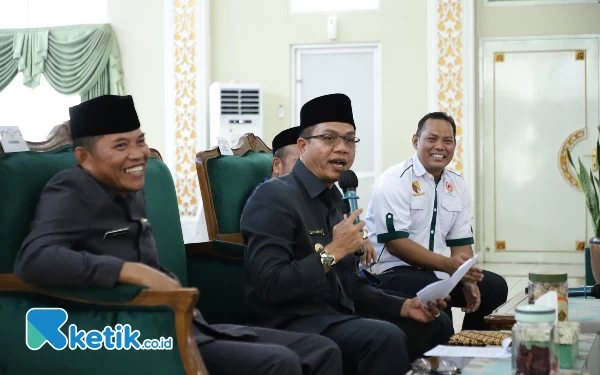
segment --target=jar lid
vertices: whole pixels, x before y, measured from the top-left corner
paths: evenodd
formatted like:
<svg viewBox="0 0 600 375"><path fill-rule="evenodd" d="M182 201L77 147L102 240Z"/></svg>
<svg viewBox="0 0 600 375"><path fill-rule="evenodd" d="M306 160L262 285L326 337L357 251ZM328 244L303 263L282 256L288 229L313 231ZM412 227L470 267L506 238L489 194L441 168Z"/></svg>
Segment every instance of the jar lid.
<svg viewBox="0 0 600 375"><path fill-rule="evenodd" d="M535 305L524 305L515 307L515 320L519 322L527 322L531 323L542 322L554 322L555 320L556 311L555 308L549 306Z"/></svg>
<svg viewBox="0 0 600 375"><path fill-rule="evenodd" d="M567 282L568 275L566 273L558 274L549 274L533 273L529 273L529 280L533 282L547 282L551 283L558 282Z"/></svg>

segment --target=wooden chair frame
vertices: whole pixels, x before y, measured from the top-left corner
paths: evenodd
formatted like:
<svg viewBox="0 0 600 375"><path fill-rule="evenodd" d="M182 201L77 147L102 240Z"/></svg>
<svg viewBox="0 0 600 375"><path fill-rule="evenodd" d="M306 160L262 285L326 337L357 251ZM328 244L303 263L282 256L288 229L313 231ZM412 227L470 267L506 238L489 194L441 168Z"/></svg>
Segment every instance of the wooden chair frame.
<svg viewBox="0 0 600 375"><path fill-rule="evenodd" d="M173 309L175 316L175 323L176 339L184 369L188 375L208 374L205 366L196 344L192 326L193 312L199 297L199 291L195 288L182 288L178 290L168 291L142 290L132 301L125 303L110 302L102 303L54 295L40 288L22 281L13 274L0 274L0 291L6 291L17 292L21 291L37 293L61 299L97 305L101 304L115 306L168 306ZM64 145L72 143L69 128L69 123L65 122L53 128L45 140L38 142L27 142L31 151L42 152L50 151ZM195 249L199 244L186 244L186 251L187 255L199 253ZM163 160L160 154L156 149L151 149L151 156ZM4 152L0 144L0 153Z"/></svg>
<svg viewBox="0 0 600 375"><path fill-rule="evenodd" d="M211 188L209 183L207 166L208 160L215 158L221 155L219 147L214 147L210 149L196 154L196 166L207 227L209 240L219 240L227 242L240 243L244 243L240 233L228 234L223 234L219 233L216 215ZM231 149L235 156L242 156L251 151L259 152L262 151L272 154L272 149L267 146L260 138L251 133L247 133L239 139L237 147Z"/></svg>

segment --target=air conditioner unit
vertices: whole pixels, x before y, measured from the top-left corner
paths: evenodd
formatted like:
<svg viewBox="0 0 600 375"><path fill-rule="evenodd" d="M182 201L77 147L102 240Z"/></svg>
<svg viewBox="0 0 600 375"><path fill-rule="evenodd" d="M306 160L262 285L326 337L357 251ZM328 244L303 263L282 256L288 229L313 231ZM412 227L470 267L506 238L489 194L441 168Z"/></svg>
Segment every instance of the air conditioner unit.
<svg viewBox="0 0 600 375"><path fill-rule="evenodd" d="M231 147L237 146L238 139L246 133L252 133L262 138L263 134L263 127L262 92L260 84L250 83L222 83L216 82L211 85L209 89L210 144L210 147L218 145L217 137L221 137L227 139Z"/></svg>

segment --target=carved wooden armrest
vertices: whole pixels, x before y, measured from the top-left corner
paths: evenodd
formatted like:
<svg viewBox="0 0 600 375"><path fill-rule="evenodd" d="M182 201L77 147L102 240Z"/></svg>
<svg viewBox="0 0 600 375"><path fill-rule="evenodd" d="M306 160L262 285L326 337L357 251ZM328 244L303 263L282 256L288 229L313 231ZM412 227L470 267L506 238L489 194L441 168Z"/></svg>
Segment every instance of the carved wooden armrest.
<svg viewBox="0 0 600 375"><path fill-rule="evenodd" d="M129 301L125 302L121 301L89 300L82 298L61 294L59 289L45 289L26 283L18 278L13 274L0 274L0 291L19 292L30 292L48 296L59 299L72 301L86 304L120 306L168 306L172 308L175 316L175 325L176 339L184 369L188 375L208 374L195 342L192 326L193 310L199 297L199 291L194 288L183 288L171 291L159 291L143 289Z"/></svg>

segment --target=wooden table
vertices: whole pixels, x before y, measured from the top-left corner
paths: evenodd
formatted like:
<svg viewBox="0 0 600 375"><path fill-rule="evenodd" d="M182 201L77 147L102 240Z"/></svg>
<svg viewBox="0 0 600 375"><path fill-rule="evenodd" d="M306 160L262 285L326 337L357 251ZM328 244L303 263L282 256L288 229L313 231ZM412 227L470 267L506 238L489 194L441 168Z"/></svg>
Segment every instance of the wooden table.
<svg viewBox="0 0 600 375"><path fill-rule="evenodd" d="M500 306L491 314L485 317L484 321L490 325L490 329L498 331L503 330L511 331L514 324L515 324L514 311L517 306L528 304L528 296L525 294L517 294Z"/></svg>
<svg viewBox="0 0 600 375"><path fill-rule="evenodd" d="M600 300L592 297L585 298L581 297L569 297L569 309L568 320L580 323L581 333L596 333L600 331ZM518 294L499 307L491 314L484 318L485 322L489 323L492 330L505 330L510 331L515 323L514 312L516 307L520 305L524 305L528 304L528 297L524 294Z"/></svg>
<svg viewBox="0 0 600 375"><path fill-rule="evenodd" d="M598 358L598 354L600 351L600 336L593 334L581 334L579 341L579 353L572 369L561 369L559 375L596 375L600 374L600 366ZM511 359L500 359L474 358L463 367L461 371L462 375L502 375L511 374Z"/></svg>
<svg viewBox="0 0 600 375"><path fill-rule="evenodd" d="M579 353L572 369L561 369L559 375L600 375L600 339L600 335L594 334L581 334L579 340ZM455 362L460 369L462 375L502 375L511 374L511 358L500 359L482 358L469 358L453 357L455 358L444 358ZM436 364L440 358L430 358L430 361ZM414 375L411 369L405 375Z"/></svg>

